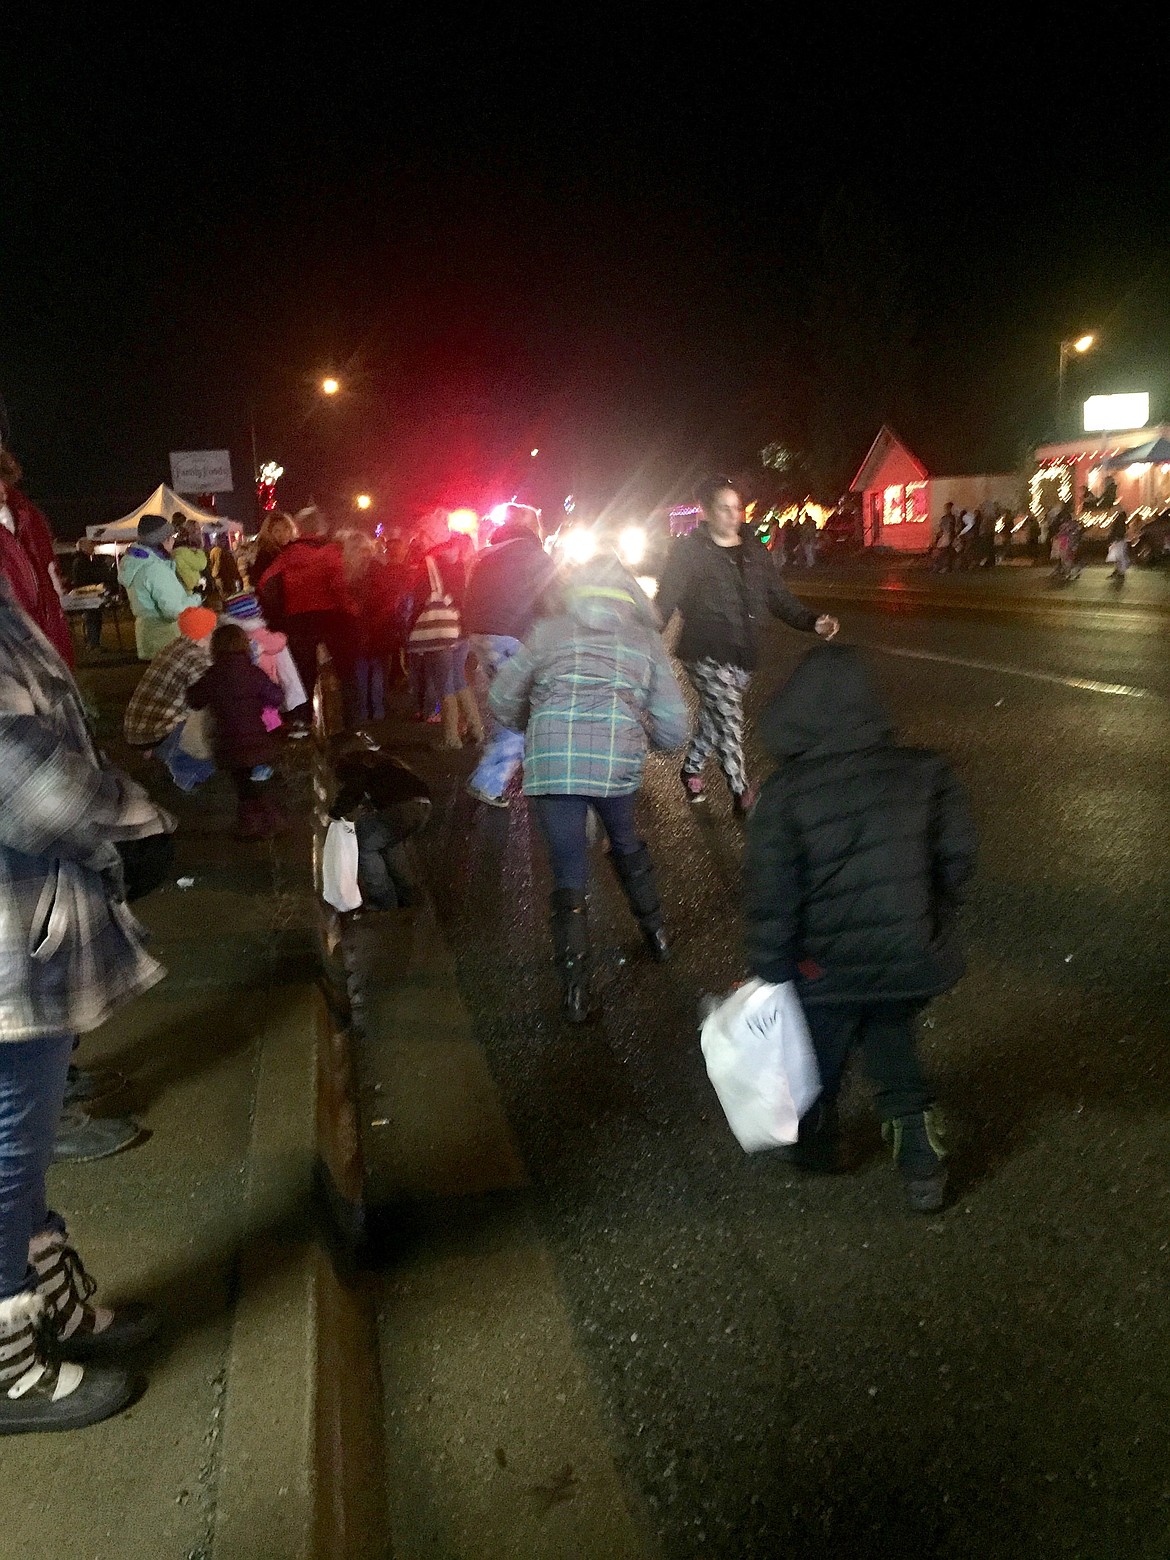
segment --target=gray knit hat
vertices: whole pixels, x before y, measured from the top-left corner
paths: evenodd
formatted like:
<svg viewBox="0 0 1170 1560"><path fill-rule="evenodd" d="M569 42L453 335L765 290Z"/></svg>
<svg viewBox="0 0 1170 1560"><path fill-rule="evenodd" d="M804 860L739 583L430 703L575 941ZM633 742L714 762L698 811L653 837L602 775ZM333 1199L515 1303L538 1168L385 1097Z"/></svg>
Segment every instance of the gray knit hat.
<svg viewBox="0 0 1170 1560"><path fill-rule="evenodd" d="M137 532L138 541L141 545L158 547L173 536L174 529L171 523L160 515L146 514L138 521Z"/></svg>

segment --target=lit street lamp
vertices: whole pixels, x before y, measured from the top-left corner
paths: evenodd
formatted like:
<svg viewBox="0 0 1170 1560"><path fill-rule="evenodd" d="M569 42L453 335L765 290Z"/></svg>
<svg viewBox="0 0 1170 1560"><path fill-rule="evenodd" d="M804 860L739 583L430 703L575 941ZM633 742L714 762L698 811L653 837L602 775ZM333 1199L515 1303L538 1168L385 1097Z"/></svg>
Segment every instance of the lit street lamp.
<svg viewBox="0 0 1170 1560"><path fill-rule="evenodd" d="M361 493L355 496L355 503L357 508L364 511L370 509L372 503L372 499L370 495L366 493Z"/></svg>
<svg viewBox="0 0 1170 1560"><path fill-rule="evenodd" d="M334 376L327 376L321 382L321 390L323 394L331 397L337 395L341 388L340 383Z"/></svg>
<svg viewBox="0 0 1170 1560"><path fill-rule="evenodd" d="M1078 337L1065 339L1060 343L1058 377L1058 413L1062 432L1064 417L1064 393L1067 364L1072 354L1082 355L1090 350L1096 345L1097 339L1095 333L1084 333Z"/></svg>

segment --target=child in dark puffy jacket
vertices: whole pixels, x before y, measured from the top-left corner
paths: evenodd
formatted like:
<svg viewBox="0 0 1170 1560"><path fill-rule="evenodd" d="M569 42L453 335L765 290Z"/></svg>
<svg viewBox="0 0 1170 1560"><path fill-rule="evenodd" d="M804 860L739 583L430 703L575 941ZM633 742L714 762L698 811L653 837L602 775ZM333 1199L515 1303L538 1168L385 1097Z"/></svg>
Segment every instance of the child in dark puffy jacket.
<svg viewBox="0 0 1170 1560"><path fill-rule="evenodd" d="M974 869L977 837L964 795L947 761L935 752L901 746L857 650L825 645L809 652L761 717L760 736L781 766L764 787L749 825L745 869L747 955L752 973L769 982L796 981L822 1076L822 1097L802 1123L793 1159L810 1170L836 1167L838 1093L851 1048L860 1047L886 1133L915 1211L932 1212L943 1205L946 1177L932 1096L914 1045L916 1018L930 999L954 985L965 970L957 932L958 911Z"/></svg>
<svg viewBox="0 0 1170 1560"><path fill-rule="evenodd" d="M230 773L238 795L237 838L267 839L287 828L287 820L281 808L261 794L253 771L272 764L273 743L264 712L279 710L283 696L282 689L253 663L249 635L235 623L218 626L211 636L212 667L188 689L187 702L192 709L209 709L213 725L212 746L218 767Z"/></svg>

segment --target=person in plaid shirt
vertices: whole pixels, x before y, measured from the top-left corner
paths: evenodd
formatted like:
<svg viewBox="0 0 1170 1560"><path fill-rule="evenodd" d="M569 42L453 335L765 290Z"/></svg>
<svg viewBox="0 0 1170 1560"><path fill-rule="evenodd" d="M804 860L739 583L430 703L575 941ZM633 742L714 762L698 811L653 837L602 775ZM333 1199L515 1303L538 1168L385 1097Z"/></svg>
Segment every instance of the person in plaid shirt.
<svg viewBox="0 0 1170 1560"><path fill-rule="evenodd" d="M214 773L214 762L185 752L181 746L184 727L191 713L187 705L187 691L210 667L209 639L217 624L216 614L208 608L190 607L178 615L180 637L165 647L148 665L133 694L124 716L124 737L129 746L153 748L156 756L165 764L178 788L189 792Z"/></svg>
<svg viewBox="0 0 1170 1560"><path fill-rule="evenodd" d="M648 745L663 751L680 747L689 734L688 710L660 640L651 602L611 552L574 571L566 586L564 611L539 621L519 652L500 667L489 693L489 707L504 727L525 731L524 787L548 846L554 883L551 926L567 1018L582 1023L589 1016L589 950L585 892L588 875L587 817L591 808L599 815L610 840L610 859L653 956L662 961L670 954L652 861L635 825L634 810Z"/></svg>

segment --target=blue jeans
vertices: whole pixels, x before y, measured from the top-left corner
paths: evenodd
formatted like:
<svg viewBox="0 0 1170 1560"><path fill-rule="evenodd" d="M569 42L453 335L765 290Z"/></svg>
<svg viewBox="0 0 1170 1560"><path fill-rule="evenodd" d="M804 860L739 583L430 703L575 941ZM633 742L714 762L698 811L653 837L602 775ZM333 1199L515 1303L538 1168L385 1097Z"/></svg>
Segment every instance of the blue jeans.
<svg viewBox="0 0 1170 1560"><path fill-rule="evenodd" d="M456 642L452 649L452 692L457 693L467 687L466 666L472 647L470 641L465 638Z"/></svg>
<svg viewBox="0 0 1170 1560"><path fill-rule="evenodd" d="M358 656L355 662L355 670L357 701L357 717L360 722L385 719L385 660L379 656Z"/></svg>
<svg viewBox="0 0 1170 1560"><path fill-rule="evenodd" d="M65 1229L62 1220L47 1209L45 1179L53 1154L55 1135L61 1115L74 1036L58 1035L24 1041L0 1043L0 1301L35 1287L30 1278L28 1260L30 1239L50 1228Z"/></svg>
<svg viewBox="0 0 1170 1560"><path fill-rule="evenodd" d="M487 741L481 760L468 784L485 794L496 797L502 796L523 759L525 743L524 734L507 729L496 720L489 709L487 719ZM493 680L500 668L522 648L520 640L505 635L473 635L470 644L489 683Z"/></svg>
<svg viewBox="0 0 1170 1560"><path fill-rule="evenodd" d="M444 648L423 653L411 652L409 656L412 684L419 698L419 709L424 718L435 712L443 698L455 692L453 660L454 653L452 648Z"/></svg>
<svg viewBox="0 0 1170 1560"><path fill-rule="evenodd" d="M633 854L643 845L634 820L635 793L611 797L594 797L579 795L543 795L529 798L547 845L555 888L583 893L587 885L589 849L587 831L588 812L591 807L598 813L607 833L614 856Z"/></svg>
<svg viewBox="0 0 1170 1560"><path fill-rule="evenodd" d="M181 749L180 744L185 722L177 727L154 747L154 753L166 766L176 786L184 792L190 792L203 783L216 771L214 761L201 759L188 754Z"/></svg>

